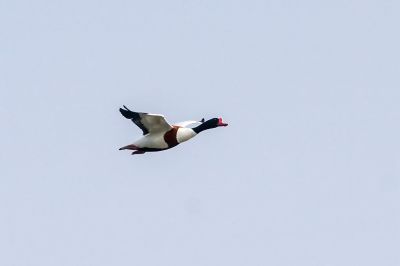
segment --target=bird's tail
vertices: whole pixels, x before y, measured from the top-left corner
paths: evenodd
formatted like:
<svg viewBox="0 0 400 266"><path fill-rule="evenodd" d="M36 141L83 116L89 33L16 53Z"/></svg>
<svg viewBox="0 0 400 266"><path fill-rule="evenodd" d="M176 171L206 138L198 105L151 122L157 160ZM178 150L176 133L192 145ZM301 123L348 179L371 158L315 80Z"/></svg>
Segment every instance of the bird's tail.
<svg viewBox="0 0 400 266"><path fill-rule="evenodd" d="M132 144L119 148L119 150L127 150L125 149L132 150L140 150L138 149L140 148L135 145Z"/></svg>

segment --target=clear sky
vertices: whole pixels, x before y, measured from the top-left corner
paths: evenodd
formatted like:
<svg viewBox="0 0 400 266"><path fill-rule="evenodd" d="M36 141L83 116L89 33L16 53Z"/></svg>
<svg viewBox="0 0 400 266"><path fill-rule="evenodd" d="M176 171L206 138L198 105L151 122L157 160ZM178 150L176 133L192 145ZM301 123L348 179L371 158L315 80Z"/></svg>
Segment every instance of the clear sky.
<svg viewBox="0 0 400 266"><path fill-rule="evenodd" d="M400 2L393 0L277 1L214 1L210 0L174 1L22 1L2 0L0 7L0 266L132 266L202 266L241 265L306 266L400 266L400 36ZM164 114L170 122L222 116L230 127L206 131L194 139L169 151L135 156L117 149L141 136L141 131L119 114L118 108L124 104L133 110Z"/></svg>

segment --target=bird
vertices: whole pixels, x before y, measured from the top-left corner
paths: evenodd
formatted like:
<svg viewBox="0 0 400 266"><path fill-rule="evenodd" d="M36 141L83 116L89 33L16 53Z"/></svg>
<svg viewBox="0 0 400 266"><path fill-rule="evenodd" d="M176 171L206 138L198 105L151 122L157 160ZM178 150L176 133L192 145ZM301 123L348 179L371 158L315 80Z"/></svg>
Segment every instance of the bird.
<svg viewBox="0 0 400 266"><path fill-rule="evenodd" d="M124 105L119 109L120 113L126 118L130 120L143 131L143 136L131 144L122 147L118 150L133 150L132 155L141 154L148 152L156 152L170 149L196 136L203 131L206 130L219 127L225 127L229 124L223 122L222 118L212 118L206 121L204 118L199 121L190 120L170 125L162 114L153 114L141 112L133 112ZM199 124L193 128L188 126L194 124Z"/></svg>

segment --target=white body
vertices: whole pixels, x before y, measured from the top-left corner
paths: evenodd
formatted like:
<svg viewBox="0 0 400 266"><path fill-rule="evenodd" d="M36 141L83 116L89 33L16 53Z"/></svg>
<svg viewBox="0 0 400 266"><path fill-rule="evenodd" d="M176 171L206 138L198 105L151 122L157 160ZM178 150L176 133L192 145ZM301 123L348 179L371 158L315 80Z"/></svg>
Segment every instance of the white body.
<svg viewBox="0 0 400 266"><path fill-rule="evenodd" d="M183 128L179 128L177 132L177 139L178 143L181 143L186 141L192 138L197 135L194 131L194 130L190 128L186 128L182 127Z"/></svg>
<svg viewBox="0 0 400 266"><path fill-rule="evenodd" d="M136 141L132 144L134 145L141 148L149 148L160 149L164 149L168 148L168 146L164 139L164 133L149 133Z"/></svg>
<svg viewBox="0 0 400 266"><path fill-rule="evenodd" d="M166 149L169 148L168 144L165 142L164 137L165 132L162 132L158 133L150 133L144 136L133 143L136 146L142 148ZM189 128L180 127L177 131L176 138L179 144L184 142L192 138L197 135L194 131L193 129Z"/></svg>

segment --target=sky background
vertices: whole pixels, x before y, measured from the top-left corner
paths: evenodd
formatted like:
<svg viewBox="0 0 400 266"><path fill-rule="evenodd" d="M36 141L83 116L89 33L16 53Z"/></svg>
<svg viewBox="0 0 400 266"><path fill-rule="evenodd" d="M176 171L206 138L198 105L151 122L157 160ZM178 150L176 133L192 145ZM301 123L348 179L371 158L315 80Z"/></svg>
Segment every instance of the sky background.
<svg viewBox="0 0 400 266"><path fill-rule="evenodd" d="M106 266L110 265L171 266L269 265L280 266L396 266L400 265L400 49L400 2L394 0L276 1L214 1L208 0L174 1L8 1L2 0L0 7L0 266ZM133 156L117 149L141 136L141 130L121 116L117 109L125 104L132 110L164 114L170 122L222 116L229 127L206 131L191 141L164 152Z"/></svg>

